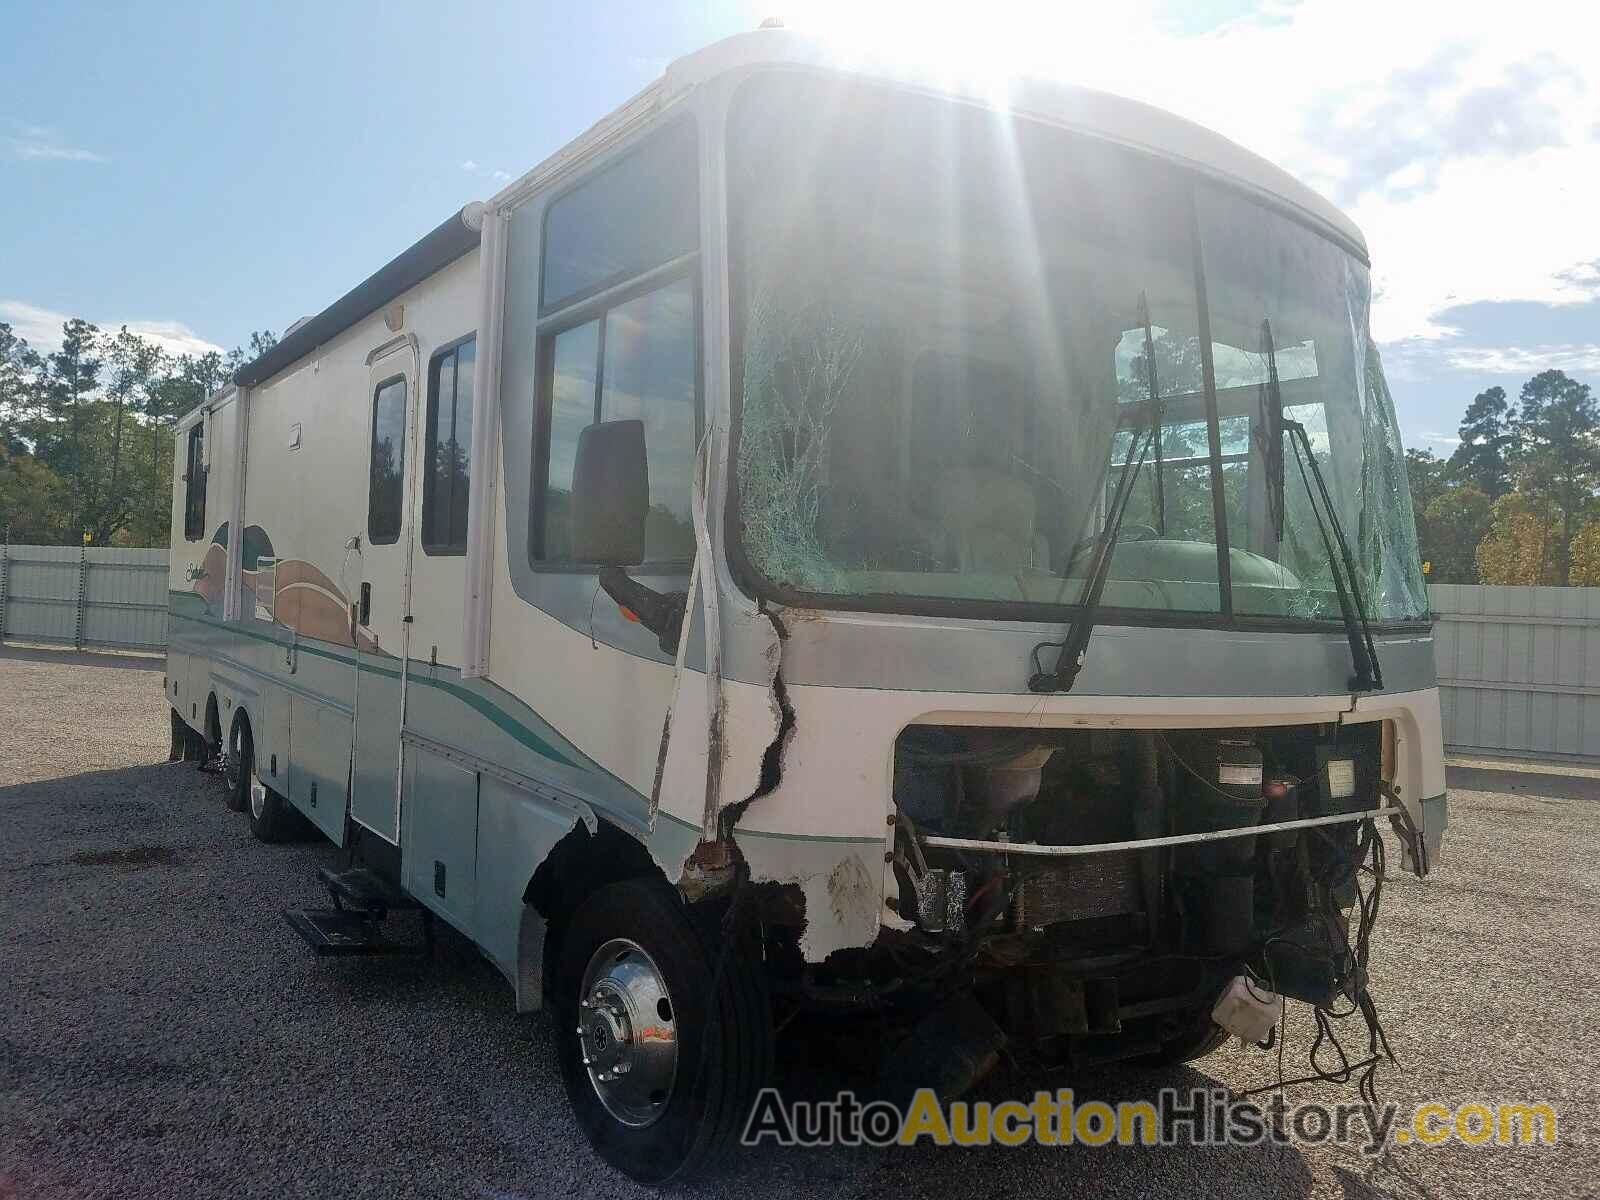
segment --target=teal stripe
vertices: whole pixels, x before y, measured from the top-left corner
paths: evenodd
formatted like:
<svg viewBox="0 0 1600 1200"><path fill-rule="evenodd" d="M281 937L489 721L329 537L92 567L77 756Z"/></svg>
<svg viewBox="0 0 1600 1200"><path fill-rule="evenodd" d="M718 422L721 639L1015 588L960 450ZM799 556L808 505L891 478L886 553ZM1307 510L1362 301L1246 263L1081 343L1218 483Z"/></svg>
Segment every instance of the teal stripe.
<svg viewBox="0 0 1600 1200"><path fill-rule="evenodd" d="M457 698L516 740L543 757L577 770L601 770L598 764L576 760L553 745L534 730L486 697L451 681L428 677L420 667L408 675L408 683L433 687ZM293 645L297 651L358 668L362 672L398 680L401 671L368 659L358 659L354 652L346 653L320 642L302 641ZM287 648L285 641L245 627L208 617L180 613L174 610L173 616L264 642L280 648Z"/></svg>
<svg viewBox="0 0 1600 1200"><path fill-rule="evenodd" d="M434 687L458 698L516 740L544 757L578 770L591 770L611 776L600 765L586 760L576 761L553 746L535 731L488 698L453 681L430 678L421 671L434 669L419 665L418 671L409 675L409 682ZM398 679L400 671L366 659L358 660L354 652L320 642L302 641L294 644L297 650L389 678ZM738 829L738 836L775 840L881 846L882 838L804 834ZM210 617L181 613L173 609L170 615L284 648L288 645L282 639ZM659 809L658 816L687 830L699 832L699 825ZM283 681L234 660L237 666L283 686ZM323 699L306 690L292 688L314 699Z"/></svg>

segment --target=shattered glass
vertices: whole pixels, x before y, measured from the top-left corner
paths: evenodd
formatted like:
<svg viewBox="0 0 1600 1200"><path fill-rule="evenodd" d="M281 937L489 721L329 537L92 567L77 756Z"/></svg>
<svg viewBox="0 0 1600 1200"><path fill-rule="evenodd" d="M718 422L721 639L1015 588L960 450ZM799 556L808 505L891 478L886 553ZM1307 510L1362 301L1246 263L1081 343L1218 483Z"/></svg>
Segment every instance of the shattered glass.
<svg viewBox="0 0 1600 1200"><path fill-rule="evenodd" d="M1367 331L1371 287L1365 266L1336 243L1273 209L1122 148L965 106L777 73L750 81L730 115L728 160L738 534L749 566L787 593L905 603L954 600L1059 605L1075 602L1129 441L1159 425L1159 447L1137 477L1101 604L1106 609L1224 613L1228 600L1218 570L1226 560L1233 612L1246 616L1336 621L1340 612L1315 512L1275 413L1303 425L1357 559L1366 610L1376 621L1416 620L1427 612L1395 410ZM1229 552L1220 554L1213 488L1219 488Z"/></svg>

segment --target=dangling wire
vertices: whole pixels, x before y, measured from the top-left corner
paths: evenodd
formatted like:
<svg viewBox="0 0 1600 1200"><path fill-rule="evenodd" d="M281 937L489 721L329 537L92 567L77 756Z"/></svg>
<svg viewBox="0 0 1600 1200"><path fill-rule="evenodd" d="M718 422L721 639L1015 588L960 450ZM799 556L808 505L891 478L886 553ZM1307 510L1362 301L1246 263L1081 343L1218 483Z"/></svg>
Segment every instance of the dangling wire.
<svg viewBox="0 0 1600 1200"><path fill-rule="evenodd" d="M1368 986L1367 968L1371 937L1377 921L1386 862L1385 846L1373 819L1362 820L1356 854L1349 856L1324 829L1314 830L1344 857L1332 867L1331 875L1354 874L1357 888L1356 922L1353 943L1347 929L1341 937L1344 945L1340 972L1354 1003L1342 1011L1319 1005L1313 1007L1316 1032L1308 1057L1312 1073L1285 1080L1281 1050L1286 1039L1280 1029L1278 1075L1276 1082L1238 1093L1246 1097L1314 1082L1346 1084L1355 1079L1371 1129L1378 1129L1376 1073L1382 1061L1396 1061ZM1335 1023L1360 1013L1368 1033L1367 1057L1353 1063L1336 1034ZM1270 948L1277 943L1305 950L1289 938L1275 937L1263 942L1263 955L1268 971L1267 987L1277 992L1271 970ZM1322 1057L1331 1050L1338 1060L1338 1065L1325 1064ZM1360 875L1370 874L1372 884L1363 891ZM1318 880L1327 887L1331 879Z"/></svg>

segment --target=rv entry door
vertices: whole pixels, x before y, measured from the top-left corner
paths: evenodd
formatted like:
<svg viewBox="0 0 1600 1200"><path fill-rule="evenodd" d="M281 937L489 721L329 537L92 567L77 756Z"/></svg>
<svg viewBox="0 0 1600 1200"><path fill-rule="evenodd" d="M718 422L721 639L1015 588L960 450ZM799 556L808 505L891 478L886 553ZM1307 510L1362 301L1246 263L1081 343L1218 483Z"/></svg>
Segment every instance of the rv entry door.
<svg viewBox="0 0 1600 1200"><path fill-rule="evenodd" d="M415 337L407 334L382 344L369 355L366 405L368 412L368 502L357 597L356 728L350 811L354 820L395 845L399 843L401 792L400 732L404 712L410 632L411 496L415 483L418 363Z"/></svg>

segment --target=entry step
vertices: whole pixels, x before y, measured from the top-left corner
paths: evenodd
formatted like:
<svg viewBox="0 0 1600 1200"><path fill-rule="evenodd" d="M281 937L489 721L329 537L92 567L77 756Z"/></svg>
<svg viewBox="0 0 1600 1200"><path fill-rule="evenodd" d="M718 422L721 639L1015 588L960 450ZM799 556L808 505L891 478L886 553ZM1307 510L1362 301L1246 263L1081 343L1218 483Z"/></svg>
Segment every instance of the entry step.
<svg viewBox="0 0 1600 1200"><path fill-rule="evenodd" d="M427 947L390 941L383 937L377 923L356 913L334 909L284 909L285 919L320 956L341 956L415 954L424 952Z"/></svg>
<svg viewBox="0 0 1600 1200"><path fill-rule="evenodd" d="M328 866L318 870L318 875L333 895L337 907L356 910L380 920L390 911L417 908L417 903L389 881L366 867L355 867L340 872Z"/></svg>

